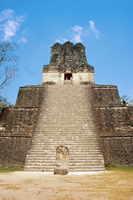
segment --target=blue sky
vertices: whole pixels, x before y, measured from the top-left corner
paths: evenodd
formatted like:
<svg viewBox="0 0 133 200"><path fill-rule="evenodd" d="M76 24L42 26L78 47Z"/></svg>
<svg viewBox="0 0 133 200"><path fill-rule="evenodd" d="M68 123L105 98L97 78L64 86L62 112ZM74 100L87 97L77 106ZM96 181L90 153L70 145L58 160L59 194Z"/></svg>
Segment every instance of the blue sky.
<svg viewBox="0 0 133 200"><path fill-rule="evenodd" d="M42 73L43 65L49 64L51 52L50 51L50 47L56 42L64 43L67 39L74 43L81 42L86 48L86 53L88 64L94 66L95 72L94 76L96 84L105 84L118 86L120 96L127 95L133 99L133 0L40 0L36 1L30 0L0 0L0 41L7 40L19 43L19 47L16 53L19 58L18 67L19 65L19 76L11 82L10 86L4 89L3 94L11 104L15 104L19 88L19 87L27 85L39 85L42 81Z"/></svg>

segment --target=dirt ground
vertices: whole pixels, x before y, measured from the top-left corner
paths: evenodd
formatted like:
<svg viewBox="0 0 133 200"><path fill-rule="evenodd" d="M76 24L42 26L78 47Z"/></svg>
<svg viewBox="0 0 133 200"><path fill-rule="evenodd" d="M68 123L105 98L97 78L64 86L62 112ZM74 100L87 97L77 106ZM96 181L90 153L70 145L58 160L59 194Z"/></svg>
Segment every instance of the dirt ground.
<svg viewBox="0 0 133 200"><path fill-rule="evenodd" d="M18 172L4 173L0 173L0 200L73 200L120 200L120 199L124 200L128 200L133 199L133 172L106 171L106 172L95 173L93 174L72 175L68 175L62 176L42 173L26 172Z"/></svg>

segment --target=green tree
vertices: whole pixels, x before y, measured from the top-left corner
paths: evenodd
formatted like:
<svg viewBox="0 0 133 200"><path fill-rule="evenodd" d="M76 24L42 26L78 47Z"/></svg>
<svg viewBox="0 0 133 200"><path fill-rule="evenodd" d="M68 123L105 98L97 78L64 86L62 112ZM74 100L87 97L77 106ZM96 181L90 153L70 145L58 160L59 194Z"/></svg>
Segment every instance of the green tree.
<svg viewBox="0 0 133 200"><path fill-rule="evenodd" d="M0 43L0 93L2 93L2 89L9 85L12 79L14 79L16 77L18 69L17 64L18 57L17 57L14 52L18 46L19 45L15 45L17 44L12 42L6 41ZM4 98L1 94L0 99L0 111L3 107L7 107L11 104L6 100L8 99Z"/></svg>
<svg viewBox="0 0 133 200"><path fill-rule="evenodd" d="M16 77L18 69L17 64L18 57L14 54L14 52L18 46L17 47L16 43L11 42L7 41L3 42L1 42L0 45L0 90L4 88L5 87L10 84L11 80Z"/></svg>
<svg viewBox="0 0 133 200"><path fill-rule="evenodd" d="M121 99L121 103L124 105L131 106L133 106L133 99L130 99L127 95L123 95L120 99Z"/></svg>
<svg viewBox="0 0 133 200"><path fill-rule="evenodd" d="M3 107L9 107L10 104L7 100L7 99L1 96L0 97L0 111L1 111Z"/></svg>
<svg viewBox="0 0 133 200"><path fill-rule="evenodd" d="M133 99L130 99L128 103L128 106L132 106L133 108Z"/></svg>

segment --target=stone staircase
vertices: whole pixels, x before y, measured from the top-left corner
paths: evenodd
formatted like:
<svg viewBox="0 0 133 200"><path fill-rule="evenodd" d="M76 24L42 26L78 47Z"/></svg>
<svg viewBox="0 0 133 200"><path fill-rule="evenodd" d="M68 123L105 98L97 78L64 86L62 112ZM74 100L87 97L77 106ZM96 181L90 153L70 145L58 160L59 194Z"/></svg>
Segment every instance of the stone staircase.
<svg viewBox="0 0 133 200"><path fill-rule="evenodd" d="M31 147L26 158L24 170L27 171L53 172L56 164L56 148L59 146L66 146L69 150L69 172L78 172L101 171L105 171L103 157L100 144L99 135L96 122L95 112L93 106L92 99L91 90L90 86L80 85L45 85L44 90L42 102L39 109L38 117L36 122L34 131L31 143Z"/></svg>

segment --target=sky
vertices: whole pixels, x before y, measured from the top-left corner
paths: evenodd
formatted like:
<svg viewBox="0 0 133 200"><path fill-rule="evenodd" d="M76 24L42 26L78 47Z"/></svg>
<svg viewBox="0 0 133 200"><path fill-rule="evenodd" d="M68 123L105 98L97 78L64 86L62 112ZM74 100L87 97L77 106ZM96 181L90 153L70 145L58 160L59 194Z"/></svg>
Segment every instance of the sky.
<svg viewBox="0 0 133 200"><path fill-rule="evenodd" d="M57 42L63 43L68 40L74 44L81 42L86 48L86 55L88 64L94 66L95 73L94 74L95 83L101 85L117 85L120 97L126 94L131 99L133 99L133 0L37 0L0 0L0 42L7 41L14 42L19 45L15 53L19 58L17 65L19 69L17 77L11 81L10 85L1 92L11 104L15 104L18 93L20 87L28 85L39 85L42 81L42 73L43 65L49 64L50 60L51 51L50 47L54 45Z"/></svg>

